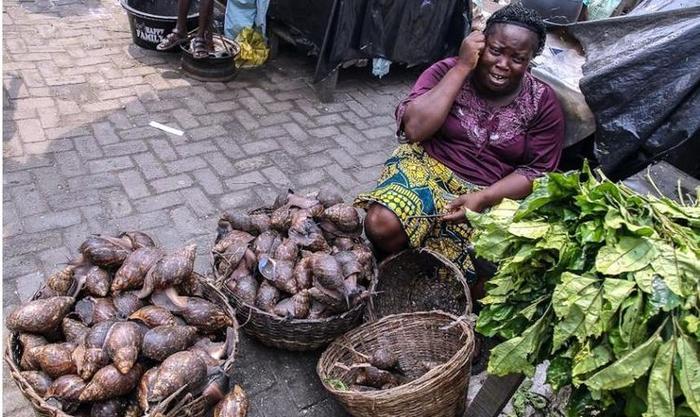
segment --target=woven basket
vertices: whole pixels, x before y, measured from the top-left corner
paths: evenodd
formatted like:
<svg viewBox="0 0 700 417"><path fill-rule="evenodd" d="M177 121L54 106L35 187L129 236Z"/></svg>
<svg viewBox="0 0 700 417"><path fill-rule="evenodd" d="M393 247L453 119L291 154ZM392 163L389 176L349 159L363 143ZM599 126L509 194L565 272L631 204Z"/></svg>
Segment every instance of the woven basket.
<svg viewBox="0 0 700 417"><path fill-rule="evenodd" d="M439 310L454 314L458 316L467 316L472 310L472 301L466 280L456 265L441 255L428 249L419 249L403 251L381 262L378 268L378 278L370 288L372 297L367 310L367 321L373 321L388 315L411 312Z"/></svg>
<svg viewBox="0 0 700 417"><path fill-rule="evenodd" d="M247 303L232 293L226 286L216 270L215 260L212 265L214 275L222 292L228 296L235 311L242 330L265 345L276 348L292 351L311 351L323 348L339 336L359 325L362 321L366 303L358 304L348 311L336 316L319 319L290 319L278 316L260 309L253 305ZM267 206L247 212L251 214L270 214L273 210ZM370 288L376 285L377 268L375 264L372 279L370 283ZM214 260L217 258L212 254Z"/></svg>
<svg viewBox="0 0 700 417"><path fill-rule="evenodd" d="M4 358L10 370L10 375L24 396L30 403L38 417L70 417L71 415L53 406L43 399L28 383L20 373L19 362L22 352L22 348L18 338L19 334L15 332L11 332L6 340L6 346ZM206 415L207 411L206 399L202 396L189 393L176 392L150 409L146 416L181 417L202 417ZM232 309L227 301L226 297L205 278L195 273L197 284L198 295L216 304L223 309L234 321L233 333L234 337L231 357L227 358L222 367L225 373L230 377L233 372L233 365L238 343L237 323ZM33 296L32 300L36 299L43 289L43 285Z"/></svg>
<svg viewBox="0 0 700 417"><path fill-rule="evenodd" d="M322 355L317 366L317 372L324 386L344 407L354 417L454 417L465 403L471 368L470 358L474 347L474 338L472 327L464 318L440 311L406 313L387 316L377 321L365 324L334 341ZM353 371L347 367L357 361L358 353L369 355L380 347L390 348L399 359L400 368L412 381L394 388L378 391L338 390L339 381L348 386L352 383ZM442 364L425 372L423 361L436 362Z"/></svg>
<svg viewBox="0 0 700 417"><path fill-rule="evenodd" d="M247 303L232 293L226 285L222 285L221 291L228 296L231 303L234 308L242 330L262 343L271 347L292 351L311 351L325 347L339 336L361 324L366 303L358 304L348 311L336 316L319 319L290 319L278 316L267 312ZM376 279L370 284L373 285Z"/></svg>

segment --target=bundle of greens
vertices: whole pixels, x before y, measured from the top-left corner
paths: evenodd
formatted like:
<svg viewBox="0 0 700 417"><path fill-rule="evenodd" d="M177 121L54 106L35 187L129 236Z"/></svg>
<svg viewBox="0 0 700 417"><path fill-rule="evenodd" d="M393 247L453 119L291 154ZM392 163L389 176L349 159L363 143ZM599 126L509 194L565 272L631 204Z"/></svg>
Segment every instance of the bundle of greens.
<svg viewBox="0 0 700 417"><path fill-rule="evenodd" d="M476 329L486 336L499 336L506 339L491 351L488 370L492 374L524 373L531 376L537 363L550 360L547 379L555 390L572 383L574 389L567 406L569 415L686 416L700 415L700 301L700 205L688 198L691 204L678 204L665 197L640 196L624 186L605 179L599 180L585 166L582 172L552 173L536 182L532 194L520 203L506 200L486 214L467 213L469 220L477 231L474 242L478 256L500 264L497 273L489 282Z"/></svg>

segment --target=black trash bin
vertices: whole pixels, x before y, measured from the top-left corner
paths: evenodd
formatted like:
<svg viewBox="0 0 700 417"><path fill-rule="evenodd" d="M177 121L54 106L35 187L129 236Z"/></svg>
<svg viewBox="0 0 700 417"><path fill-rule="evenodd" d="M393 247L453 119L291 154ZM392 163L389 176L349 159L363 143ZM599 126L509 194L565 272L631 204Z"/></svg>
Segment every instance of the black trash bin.
<svg viewBox="0 0 700 417"><path fill-rule="evenodd" d="M175 28L177 20L177 8L178 0L121 0L121 5L127 12L131 29L133 42L137 45L144 48L155 50L157 45ZM187 24L187 30L189 31L197 27L198 19L199 15L197 11L199 6L199 0L192 0L188 11ZM179 48L173 48L176 52Z"/></svg>

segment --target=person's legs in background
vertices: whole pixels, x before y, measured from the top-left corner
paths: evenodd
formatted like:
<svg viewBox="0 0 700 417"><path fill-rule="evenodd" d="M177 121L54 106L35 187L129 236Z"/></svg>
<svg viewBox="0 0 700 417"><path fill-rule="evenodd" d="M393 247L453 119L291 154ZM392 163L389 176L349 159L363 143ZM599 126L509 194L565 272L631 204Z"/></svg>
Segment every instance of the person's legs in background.
<svg viewBox="0 0 700 417"><path fill-rule="evenodd" d="M176 26L171 33L166 36L157 46L157 50L164 51L172 49L186 41L187 37L187 16L191 0L179 0L178 3L177 17Z"/></svg>
<svg viewBox="0 0 700 417"><path fill-rule="evenodd" d="M195 37L192 42L192 53L194 58L198 59L205 58L213 48L212 34L210 28L211 21L213 13L213 0L200 0L199 7L199 14L198 29Z"/></svg>

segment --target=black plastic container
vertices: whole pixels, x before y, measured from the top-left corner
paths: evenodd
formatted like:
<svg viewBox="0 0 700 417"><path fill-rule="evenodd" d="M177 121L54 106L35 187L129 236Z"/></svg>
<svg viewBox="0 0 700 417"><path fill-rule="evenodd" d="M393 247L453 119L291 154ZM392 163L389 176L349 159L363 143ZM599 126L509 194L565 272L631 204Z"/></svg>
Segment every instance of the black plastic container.
<svg viewBox="0 0 700 417"><path fill-rule="evenodd" d="M133 42L137 45L143 48L155 50L157 45L175 28L177 20L177 8L178 0L121 0L121 5L127 12L131 29ZM197 11L199 6L199 0L192 0L188 13L187 22L187 28L188 32L197 27L199 15ZM173 48L176 52L179 48Z"/></svg>

